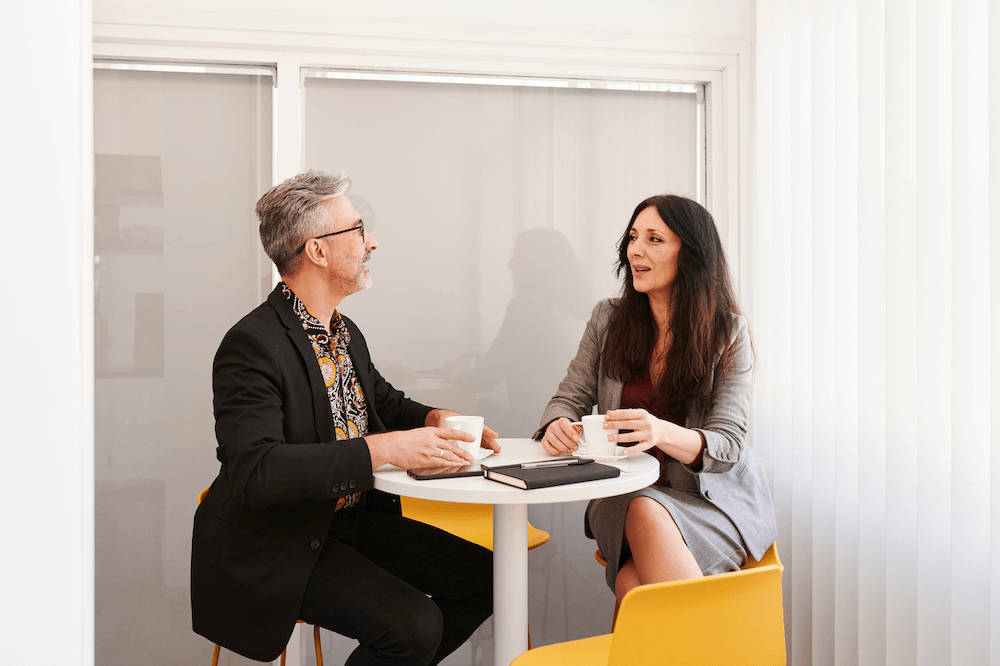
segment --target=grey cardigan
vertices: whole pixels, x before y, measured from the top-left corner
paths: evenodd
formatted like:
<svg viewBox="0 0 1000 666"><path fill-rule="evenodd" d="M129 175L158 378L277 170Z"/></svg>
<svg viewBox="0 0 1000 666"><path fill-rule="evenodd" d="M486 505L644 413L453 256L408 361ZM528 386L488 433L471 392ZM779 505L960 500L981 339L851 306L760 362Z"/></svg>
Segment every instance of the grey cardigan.
<svg viewBox="0 0 1000 666"><path fill-rule="evenodd" d="M729 377L720 382L713 374L713 391L708 406L689 404L685 426L703 433L706 442L701 469L696 471L686 465L681 466L694 476L701 495L724 512L738 529L751 555L758 561L777 536L772 498L761 463L746 441L753 387L753 359L747 321L743 316L734 314L730 345L736 345L733 369ZM588 323L575 358L571 361L566 375L544 412L535 439L541 439L548 424L562 416L574 421L591 412L595 404L601 414L621 407L623 382L601 373L602 354L608 337L610 320L617 300L604 300L597 304Z"/></svg>

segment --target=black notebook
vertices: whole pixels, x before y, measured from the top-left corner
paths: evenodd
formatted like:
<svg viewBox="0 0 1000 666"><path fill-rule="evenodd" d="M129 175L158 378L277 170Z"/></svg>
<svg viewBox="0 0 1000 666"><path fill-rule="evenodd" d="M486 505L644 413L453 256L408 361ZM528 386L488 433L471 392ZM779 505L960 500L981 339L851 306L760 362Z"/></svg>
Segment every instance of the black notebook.
<svg viewBox="0 0 1000 666"><path fill-rule="evenodd" d="M618 477L621 473L618 468L597 463L590 460L574 458L566 458L494 467L484 466L484 475L488 479L523 489L532 489Z"/></svg>

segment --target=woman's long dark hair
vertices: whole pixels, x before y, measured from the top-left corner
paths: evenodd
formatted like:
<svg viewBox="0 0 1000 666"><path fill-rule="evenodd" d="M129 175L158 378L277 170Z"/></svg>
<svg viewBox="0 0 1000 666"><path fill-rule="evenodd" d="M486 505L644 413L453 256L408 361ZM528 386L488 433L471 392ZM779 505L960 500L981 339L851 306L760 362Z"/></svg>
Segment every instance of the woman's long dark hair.
<svg viewBox="0 0 1000 666"><path fill-rule="evenodd" d="M712 215L697 202L674 194L649 197L637 206L619 243L618 277L624 276L622 296L613 314L602 363L604 374L626 382L644 375L649 368L657 335L648 296L635 290L628 255L630 232L638 215L648 207L655 207L661 219L681 239L677 273L672 286L671 330L673 338L655 394L668 406L682 401L708 399L711 393L713 364L720 350L727 350L721 359L720 380L727 375L732 366L735 349L730 348L731 313L740 313L719 236Z"/></svg>

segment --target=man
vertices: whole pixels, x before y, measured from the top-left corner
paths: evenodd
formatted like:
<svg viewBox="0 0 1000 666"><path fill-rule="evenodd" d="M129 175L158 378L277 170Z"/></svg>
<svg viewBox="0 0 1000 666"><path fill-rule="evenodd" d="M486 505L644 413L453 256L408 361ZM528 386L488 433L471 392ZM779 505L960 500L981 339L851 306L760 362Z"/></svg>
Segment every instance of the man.
<svg viewBox="0 0 1000 666"><path fill-rule="evenodd" d="M283 650L298 618L360 641L348 664L435 664L457 648L492 613L492 554L487 550L400 515L398 498L373 490L373 470L386 463L409 469L460 464L473 457L452 440L472 441L472 435L443 427L445 417L456 413L412 402L386 382L374 367L360 330L336 310L343 298L371 285L366 263L377 244L346 196L352 182L346 174L309 171L273 187L257 204L262 244L283 278L264 303L229 330L216 355L212 376L220 472L195 514L191 580L193 630L209 639L254 660L273 661ZM482 445L499 451L495 431L485 428Z"/></svg>

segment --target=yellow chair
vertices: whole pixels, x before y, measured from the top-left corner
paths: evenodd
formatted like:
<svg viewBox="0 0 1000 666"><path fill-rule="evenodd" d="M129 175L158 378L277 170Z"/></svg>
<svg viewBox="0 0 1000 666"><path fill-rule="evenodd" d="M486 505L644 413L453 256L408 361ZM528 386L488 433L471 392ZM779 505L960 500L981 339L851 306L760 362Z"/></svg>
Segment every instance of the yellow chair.
<svg viewBox="0 0 1000 666"><path fill-rule="evenodd" d="M577 666L631 666L676 664L680 666L782 666L786 663L781 586L783 568L773 543L760 561L749 561L740 571L687 580L640 586L630 591L623 599L613 633L536 648L519 656L511 666L538 666L544 664L573 664Z"/></svg>
<svg viewBox="0 0 1000 666"><path fill-rule="evenodd" d="M316 655L316 666L324 666L321 647L320 630L320 626L314 626L313 631L314 643ZM221 645L215 644L214 649L211 666L218 666L221 649ZM206 488L198 494L198 504L200 505L210 488ZM287 649L280 654L280 666L285 666ZM301 620L297 620L297 623L305 623Z"/></svg>
<svg viewBox="0 0 1000 666"><path fill-rule="evenodd" d="M493 551L493 507L489 504L470 504L417 499L406 497L401 497L402 516L433 526ZM536 548L549 541L549 533L536 528L528 522L528 551Z"/></svg>
<svg viewBox="0 0 1000 666"><path fill-rule="evenodd" d="M403 516L433 526L493 551L493 506L488 504L473 504L436 501L401 497L401 508ZM549 541L549 534L533 526L528 522L527 550L536 548ZM531 649L530 626L528 626L528 648Z"/></svg>

